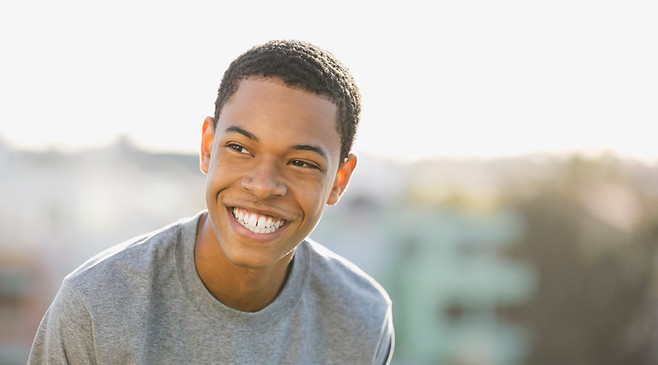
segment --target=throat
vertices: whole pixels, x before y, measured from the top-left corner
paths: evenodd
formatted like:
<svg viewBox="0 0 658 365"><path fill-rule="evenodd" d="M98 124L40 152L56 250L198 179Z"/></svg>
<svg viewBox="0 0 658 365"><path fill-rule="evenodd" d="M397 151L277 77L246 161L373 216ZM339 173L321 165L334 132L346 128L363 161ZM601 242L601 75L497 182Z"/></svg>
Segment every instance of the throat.
<svg viewBox="0 0 658 365"><path fill-rule="evenodd" d="M285 285L292 266L292 261L282 274L271 272L261 272L264 270L242 269L245 271L230 280L228 277L214 276L209 280L202 280L209 292L219 301L225 305L237 310L245 312L256 312L262 310L274 301L278 296Z"/></svg>
<svg viewBox="0 0 658 365"><path fill-rule="evenodd" d="M227 306L243 312L258 312L274 301L283 288L293 265L293 253L270 267L255 269L237 266L227 259L215 237L209 219L203 217L199 225L194 253L194 259L198 275L205 287L213 297ZM204 226L211 229L212 234L208 233Z"/></svg>

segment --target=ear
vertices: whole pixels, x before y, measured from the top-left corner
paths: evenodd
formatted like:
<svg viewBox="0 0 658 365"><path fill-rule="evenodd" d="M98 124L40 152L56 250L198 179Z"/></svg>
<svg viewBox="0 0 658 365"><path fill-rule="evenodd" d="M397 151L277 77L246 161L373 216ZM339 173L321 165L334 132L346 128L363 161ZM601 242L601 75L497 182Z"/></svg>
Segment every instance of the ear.
<svg viewBox="0 0 658 365"><path fill-rule="evenodd" d="M206 117L203 123L200 156L200 168L203 173L207 175L210 162L211 155L212 149L212 145L214 138L214 121L212 117Z"/></svg>
<svg viewBox="0 0 658 365"><path fill-rule="evenodd" d="M329 205L333 205L337 204L346 189L350 179L356 167L357 161L357 156L353 154L350 154L344 163L340 167L337 173L336 178L329 197L327 203Z"/></svg>

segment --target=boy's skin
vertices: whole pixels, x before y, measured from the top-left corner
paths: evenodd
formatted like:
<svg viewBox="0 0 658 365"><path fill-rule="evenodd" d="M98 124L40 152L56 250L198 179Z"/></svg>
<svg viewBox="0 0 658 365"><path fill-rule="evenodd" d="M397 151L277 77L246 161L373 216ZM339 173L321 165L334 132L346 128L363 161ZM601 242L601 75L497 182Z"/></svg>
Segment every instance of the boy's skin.
<svg viewBox="0 0 658 365"><path fill-rule="evenodd" d="M337 106L323 96L286 85L277 78L251 77L241 81L237 91L223 108L215 129L212 117L206 118L203 123L200 159L201 170L207 175L206 190L207 215L203 216L198 227L195 260L199 276L210 293L225 305L241 311L255 312L264 308L274 300L282 288L296 248L311 232L318 222L326 205L336 204L344 192L356 165L357 157L351 153L345 161L340 161L341 138L337 129ZM256 213L257 217L272 218L274 227L266 226L272 233L254 233L234 218L233 212Z"/></svg>

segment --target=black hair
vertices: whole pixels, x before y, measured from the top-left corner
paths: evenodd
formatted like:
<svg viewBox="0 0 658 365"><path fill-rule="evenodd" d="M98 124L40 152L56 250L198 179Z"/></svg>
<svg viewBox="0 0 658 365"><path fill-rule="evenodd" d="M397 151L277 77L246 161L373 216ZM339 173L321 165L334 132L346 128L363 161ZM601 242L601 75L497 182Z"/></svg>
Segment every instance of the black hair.
<svg viewBox="0 0 658 365"><path fill-rule="evenodd" d="M275 40L252 48L235 59L225 72L220 84L215 105L215 127L224 106L236 92L241 81L250 77L269 77L278 78L290 87L298 87L304 90L326 97L337 106L338 110L337 130L341 139L341 151L340 156L341 162L347 158L353 145L360 117L361 105L361 96L351 73L332 53L312 44L295 40Z"/></svg>

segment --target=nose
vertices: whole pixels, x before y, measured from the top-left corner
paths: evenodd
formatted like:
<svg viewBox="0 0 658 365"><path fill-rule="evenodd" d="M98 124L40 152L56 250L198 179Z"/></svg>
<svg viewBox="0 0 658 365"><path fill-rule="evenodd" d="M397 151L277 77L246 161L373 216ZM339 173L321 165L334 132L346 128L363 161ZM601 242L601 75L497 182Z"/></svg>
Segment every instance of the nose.
<svg viewBox="0 0 658 365"><path fill-rule="evenodd" d="M272 161L263 161L255 165L242 179L242 187L260 199L264 199L276 196L284 196L287 192L287 187L282 178L278 166Z"/></svg>

